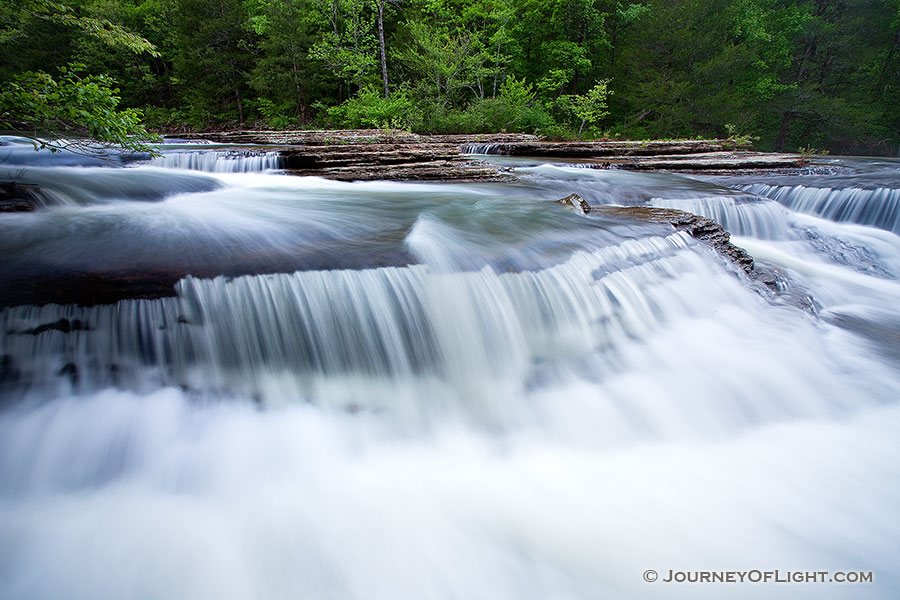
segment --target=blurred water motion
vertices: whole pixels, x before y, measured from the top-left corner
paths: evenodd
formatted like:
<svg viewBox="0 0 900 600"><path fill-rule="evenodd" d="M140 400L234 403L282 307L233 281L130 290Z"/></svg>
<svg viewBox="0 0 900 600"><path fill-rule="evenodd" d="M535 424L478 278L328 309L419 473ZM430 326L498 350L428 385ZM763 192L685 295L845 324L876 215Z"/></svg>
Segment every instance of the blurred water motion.
<svg viewBox="0 0 900 600"><path fill-rule="evenodd" d="M624 173L520 162L520 183L499 185L344 183L266 173L265 161L219 168L215 162L243 160L211 154L124 168L29 166L25 175L59 199L33 212L0 218L0 277L186 265L187 272L218 274L238 262L246 272L180 279L170 297L95 305L8 306L0 311L0 572L4 598L535 598L896 598L900 590L900 447L896 435L900 422L900 238L882 206L900 190L900 173L890 165L853 164L860 174L839 184L813 208L767 192L765 178L697 180L677 175ZM595 204L640 204L678 208L718 219L780 281L777 294L751 279L709 248L662 225L576 215L551 202L574 191ZM873 584L670 584L644 581L645 570L872 570ZM873 193L841 192L864 178L875 168ZM815 179L770 184L815 187ZM847 205L839 215L826 207L834 201ZM180 169L201 164L205 174Z"/></svg>

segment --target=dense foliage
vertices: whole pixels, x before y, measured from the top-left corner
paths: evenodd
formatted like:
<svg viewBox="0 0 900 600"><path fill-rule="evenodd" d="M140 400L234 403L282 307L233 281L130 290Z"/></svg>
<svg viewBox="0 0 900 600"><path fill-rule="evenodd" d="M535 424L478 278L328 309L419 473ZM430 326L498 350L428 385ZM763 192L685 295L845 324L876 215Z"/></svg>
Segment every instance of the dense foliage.
<svg viewBox="0 0 900 600"><path fill-rule="evenodd" d="M130 151L154 151L149 144L157 137L148 133L141 122L142 112L135 108L119 108L121 99L112 79L106 74L85 74L86 65L78 63L58 65L57 77L42 71L26 71L17 73L13 64L0 77L0 128L13 131L33 139L36 147L48 147L53 151L66 150L85 153L101 153L105 147L112 146ZM52 0L20 0L16 6L5 3L0 4L0 44L5 60L11 47L18 47L25 57L33 49L27 45L33 38L30 28L45 26L49 32L75 30L83 37L92 39L106 46L138 54L159 55L151 43L107 19L81 15L70 5Z"/></svg>
<svg viewBox="0 0 900 600"><path fill-rule="evenodd" d="M834 152L896 154L900 136L900 0L55 0L0 1L0 78L6 91L24 83L47 86L64 67L63 81L73 73L67 64L85 64L78 80L111 88L107 76L118 82L122 105L142 110L149 124L158 127L399 127L424 132L526 131L553 137L634 137L756 136L762 149L817 148ZM15 99L2 120L15 123Z"/></svg>

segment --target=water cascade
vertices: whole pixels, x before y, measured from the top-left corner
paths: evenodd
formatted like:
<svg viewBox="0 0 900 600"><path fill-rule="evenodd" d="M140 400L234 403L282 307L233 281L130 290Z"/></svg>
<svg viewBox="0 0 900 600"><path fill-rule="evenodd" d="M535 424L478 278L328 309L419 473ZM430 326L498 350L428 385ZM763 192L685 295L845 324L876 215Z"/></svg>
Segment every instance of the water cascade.
<svg viewBox="0 0 900 600"><path fill-rule="evenodd" d="M775 186L763 184L747 184L739 187L749 192L772 199L792 210L815 215L831 220L873 226L900 234L900 188L879 187L872 189L863 189L854 187L839 189L799 185L795 186Z"/></svg>
<svg viewBox="0 0 900 600"><path fill-rule="evenodd" d="M166 168L194 170L217 173L246 173L280 169L283 163L279 151L224 149L226 150L169 150L151 161L152 165Z"/></svg>
<svg viewBox="0 0 900 600"><path fill-rule="evenodd" d="M483 155L504 155L509 154L509 145L502 143L472 143L468 144L464 144L461 148L461 152L464 154Z"/></svg>
<svg viewBox="0 0 900 600"><path fill-rule="evenodd" d="M28 180L59 199L28 213L0 215L0 280L54 285L73 272L104 280L111 272L148 276L175 265L187 272L167 294L97 304L8 302L0 311L0 586L8 599L93 598L487 598L895 598L900 590L900 483L900 350L900 241L887 209L891 191L844 192L870 208L851 213L795 205L768 192L758 178L721 180L517 162L518 182L499 184L347 183L266 173L269 154L230 159L210 147L124 167L28 165ZM696 239L660 223L567 211L554 200L573 192L593 203L677 208L715 218L783 284L772 290ZM669 584L644 580L647 569L691 571L872 571L872 584ZM879 182L900 177L887 167Z"/></svg>

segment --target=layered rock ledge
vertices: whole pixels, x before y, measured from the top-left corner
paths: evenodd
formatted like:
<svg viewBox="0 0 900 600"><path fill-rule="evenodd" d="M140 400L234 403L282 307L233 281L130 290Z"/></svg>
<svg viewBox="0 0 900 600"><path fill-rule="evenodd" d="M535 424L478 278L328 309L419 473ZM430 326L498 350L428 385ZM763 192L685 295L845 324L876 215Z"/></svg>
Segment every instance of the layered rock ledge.
<svg viewBox="0 0 900 600"><path fill-rule="evenodd" d="M805 166L805 161L800 155L753 152L739 147L731 140L550 142L528 134L424 135L394 130L273 131L248 131L179 134L180 139L212 141L223 144L257 144L271 147L282 155L286 171L300 175L312 175L341 180L501 181L511 179L511 173L500 166L479 160L476 155L488 154L570 160L595 168L721 173L747 171L796 169Z"/></svg>

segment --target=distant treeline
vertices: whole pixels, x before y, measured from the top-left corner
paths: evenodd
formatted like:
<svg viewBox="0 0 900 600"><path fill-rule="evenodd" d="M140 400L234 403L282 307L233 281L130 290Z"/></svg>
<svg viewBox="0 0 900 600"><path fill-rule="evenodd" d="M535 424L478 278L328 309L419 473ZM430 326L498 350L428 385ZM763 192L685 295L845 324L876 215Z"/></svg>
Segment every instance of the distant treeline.
<svg viewBox="0 0 900 600"><path fill-rule="evenodd" d="M833 153L897 154L900 141L900 0L299 0L3 0L0 9L0 81L11 81L25 71L59 72L60 67L80 63L89 75L110 75L118 84L123 106L143 109L146 125L159 128L302 127L394 127L429 133L532 132L555 138L590 137L632 138L755 137L757 148L827 150ZM121 35L123 29L152 43L156 53L105 43L104 34Z"/></svg>

